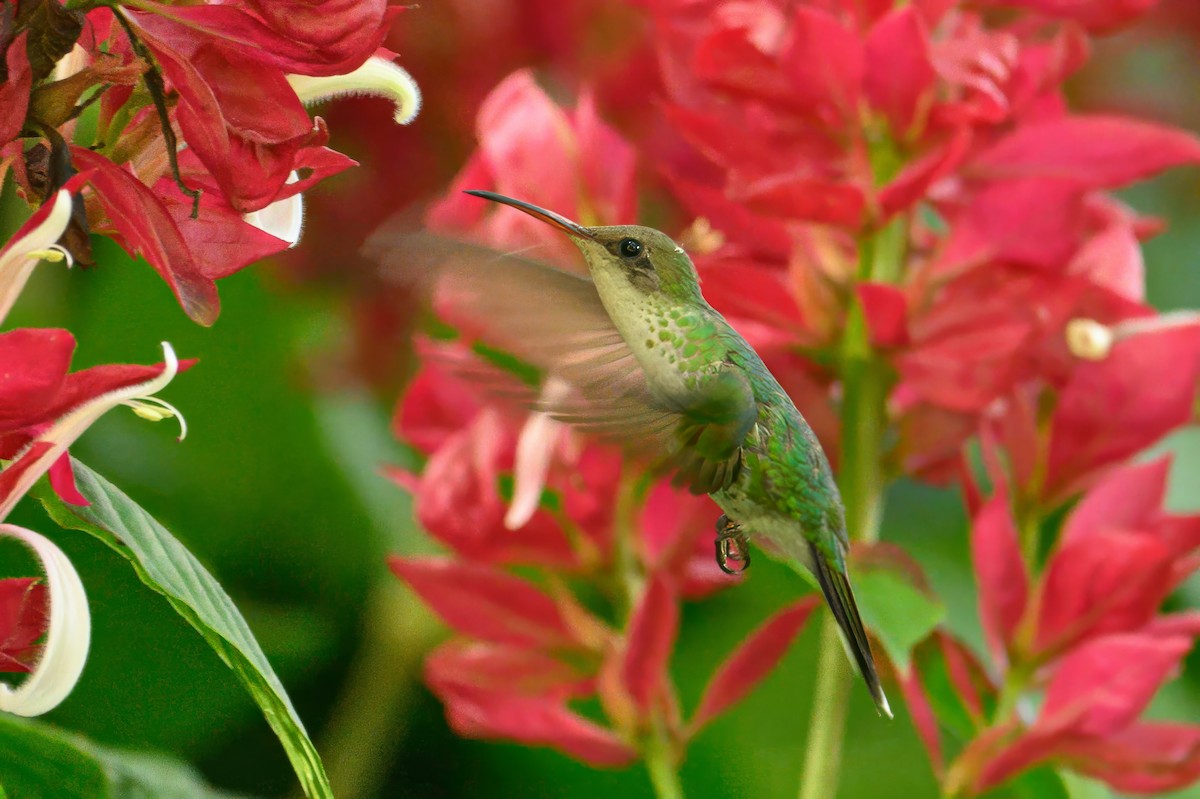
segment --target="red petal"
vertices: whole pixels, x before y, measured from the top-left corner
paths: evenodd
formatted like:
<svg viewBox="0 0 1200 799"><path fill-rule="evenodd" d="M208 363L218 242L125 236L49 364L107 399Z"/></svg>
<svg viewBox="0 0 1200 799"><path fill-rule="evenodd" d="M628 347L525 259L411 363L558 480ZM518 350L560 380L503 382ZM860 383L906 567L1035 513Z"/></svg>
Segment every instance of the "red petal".
<svg viewBox="0 0 1200 799"><path fill-rule="evenodd" d="M774 669L803 627L812 611L821 601L813 595L776 613L746 638L725 660L716 670L705 689L689 728L692 735L704 727L707 723L746 696Z"/></svg>
<svg viewBox="0 0 1200 799"><path fill-rule="evenodd" d="M483 565L465 563L441 557L403 558L389 557L389 567L415 591L450 626L467 635L485 640L525 647L569 647L576 644L555 602L528 582L498 569Z"/></svg>
<svg viewBox="0 0 1200 799"><path fill-rule="evenodd" d="M7 432L41 422L47 421L46 408L60 390L69 368L76 341L68 331L59 329L16 329L0 335L0 431Z"/></svg>
<svg viewBox="0 0 1200 799"><path fill-rule="evenodd" d="M422 357L423 367L410 384L399 406L393 425L394 433L428 455L441 447L453 434L467 425L479 411L480 404L470 391L469 384L444 373ZM417 348L421 352L423 348L418 341Z"/></svg>
<svg viewBox="0 0 1200 799"><path fill-rule="evenodd" d="M591 765L599 767L618 767L627 765L637 759L637 753L612 732L585 719L554 700L514 696L471 689L456 688L441 695L450 725L458 734L471 737L505 739L529 745L548 746Z"/></svg>
<svg viewBox="0 0 1200 799"><path fill-rule="evenodd" d="M783 218L798 219L854 228L860 223L865 205L863 194L857 187L828 180L812 179L797 174L782 174L756 179L743 179L735 174L731 176L730 198L742 203L755 212Z"/></svg>
<svg viewBox="0 0 1200 799"><path fill-rule="evenodd" d="M1183 789L1200 779L1200 727L1173 723L1139 723L1113 736L1100 740L1088 739L1062 745L1062 756L1076 770L1102 780L1121 793L1154 794Z"/></svg>
<svg viewBox="0 0 1200 799"><path fill-rule="evenodd" d="M6 144L19 136L24 125L30 95L32 72L27 56L26 39L28 33L23 31L8 43L5 58L7 73L6 80L0 84L0 145Z"/></svg>
<svg viewBox="0 0 1200 799"><path fill-rule="evenodd" d="M1191 640L1181 637L1162 637L1132 634L1106 636L1086 643L1064 657L1050 682L1036 728L1050 734L1065 732L1099 736L1111 735L1129 726L1145 708L1162 683L1176 670L1182 658L1191 647Z"/></svg>
<svg viewBox="0 0 1200 799"><path fill-rule="evenodd" d="M900 673L898 681L905 699L905 703L916 731L927 751L935 775L940 778L944 771L944 761L939 728L937 719L914 664L908 674Z"/></svg>
<svg viewBox="0 0 1200 799"><path fill-rule="evenodd" d="M892 136L902 140L913 133L913 127L923 99L934 87L936 76L930 57L928 34L920 14L912 5L893 10L872 28L865 41L865 65L864 90L871 105L885 113L891 125Z"/></svg>
<svg viewBox="0 0 1200 799"><path fill-rule="evenodd" d="M88 506L92 504L79 491L76 484L70 457L68 453L63 453L50 467L48 471L49 480L53 491L65 502L78 506Z"/></svg>
<svg viewBox="0 0 1200 799"><path fill-rule="evenodd" d="M841 24L832 14L807 6L800 6L796 11L789 41L782 56L782 65L792 79L795 101L807 107L826 124L839 126L856 119L858 101L862 86L864 67L863 43L857 34Z"/></svg>
<svg viewBox="0 0 1200 799"><path fill-rule="evenodd" d="M132 254L143 256L166 281L189 317L203 325L212 325L219 312L219 301L215 283L200 271L184 238L159 198L133 175L99 155L85 148L72 146L71 151L76 167L95 170L90 182L104 206L111 227L119 234L123 247Z"/></svg>
<svg viewBox="0 0 1200 799"><path fill-rule="evenodd" d="M316 128L280 69L261 65L245 55L206 40L197 40L192 30L153 15L137 15L140 34L181 96L176 113L185 139L219 185L229 203L242 214L264 208L280 193L302 147L323 143L326 133Z"/></svg>
<svg viewBox="0 0 1200 799"><path fill-rule="evenodd" d="M860 282L855 286L866 319L870 340L873 346L883 348L905 346L909 340L907 321L908 307L907 299L902 291L894 285L869 282Z"/></svg>
<svg viewBox="0 0 1200 799"><path fill-rule="evenodd" d="M1027 602L1029 578L1026 565L1021 555L1017 532L1011 516L1006 495L1000 492L988 502L974 519L971 538L972 556L979 588L980 613L986 637L994 658L1000 663L1005 662L1004 654L1024 613Z"/></svg>
<svg viewBox="0 0 1200 799"><path fill-rule="evenodd" d="M1129 118L1103 116L1071 115L1052 120L1022 125L977 158L970 167L970 174L990 178L1013 178L1046 177L1073 182L1086 188L1116 188L1153 175L1174 166L1200 162L1200 139L1184 131Z"/></svg>
<svg viewBox="0 0 1200 799"><path fill-rule="evenodd" d="M39 578L11 578L0 580L0 672L28 673L42 646L36 643L45 633L48 623L49 597L45 584Z"/></svg>
<svg viewBox="0 0 1200 799"><path fill-rule="evenodd" d="M163 178L154 187L169 215L175 223L195 260L197 268L206 278L214 280L226 277L257 261L286 250L290 244L267 233L244 221L242 215L225 204L221 198L210 193L202 195L198 218L192 218L192 199L183 195L171 179Z"/></svg>
<svg viewBox="0 0 1200 799"><path fill-rule="evenodd" d="M581 675L578 669L538 651L501 644L452 640L434 650L425 660L425 680L435 692L441 694L462 687L515 695L565 699L593 694L594 681Z"/></svg>
<svg viewBox="0 0 1200 799"><path fill-rule="evenodd" d="M1078 363L1069 382L1060 393L1053 416L1045 496L1060 500L1103 467L1141 451L1172 430L1187 423L1192 417L1197 378L1200 373L1200 325L1185 325L1142 333L1117 342L1104 361Z"/></svg>
<svg viewBox="0 0 1200 799"><path fill-rule="evenodd" d="M335 75L348 73L363 63L381 46L393 19L405 9L401 6L389 7L385 0L250 0L249 5L266 21L276 36L307 48L303 63L288 64L287 72L311 75Z"/></svg>
<svg viewBox="0 0 1200 799"><path fill-rule="evenodd" d="M1038 652L1057 651L1083 638L1105 633L1138 629L1149 621L1171 590L1172 554L1164 543L1144 535L1101 530L1059 547L1044 573L1035 645Z"/></svg>
<svg viewBox="0 0 1200 799"><path fill-rule="evenodd" d="M1064 546L1084 539L1096 531L1103 529L1134 529L1146 527L1159 513L1164 501L1171 458L1167 455L1149 463L1128 465L1114 470L1087 492L1071 513L1063 528L1061 541Z"/></svg>
<svg viewBox="0 0 1200 799"><path fill-rule="evenodd" d="M631 618L627 634L622 667L622 680L635 703L644 714L660 694L668 677L667 671L670 656L678 630L679 620L679 609L675 592L661 573L655 573L651 578L641 599Z"/></svg>

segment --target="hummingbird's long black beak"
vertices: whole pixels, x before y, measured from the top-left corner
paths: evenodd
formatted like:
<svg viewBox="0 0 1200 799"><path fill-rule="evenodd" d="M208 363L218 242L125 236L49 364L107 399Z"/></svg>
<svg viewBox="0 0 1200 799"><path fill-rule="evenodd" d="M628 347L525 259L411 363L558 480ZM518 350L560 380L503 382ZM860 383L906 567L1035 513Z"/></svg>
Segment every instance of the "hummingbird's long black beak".
<svg viewBox="0 0 1200 799"><path fill-rule="evenodd" d="M492 192L481 190L465 190L465 193L510 206L522 211L571 235L594 240L594 235L586 228L556 213L529 203Z"/></svg>

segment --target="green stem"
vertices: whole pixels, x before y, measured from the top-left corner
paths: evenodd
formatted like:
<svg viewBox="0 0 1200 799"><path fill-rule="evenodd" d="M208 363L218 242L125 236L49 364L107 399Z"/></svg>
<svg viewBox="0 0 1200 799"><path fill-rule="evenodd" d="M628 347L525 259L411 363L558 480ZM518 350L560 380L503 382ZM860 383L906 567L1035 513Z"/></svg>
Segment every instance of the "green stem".
<svg viewBox="0 0 1200 799"><path fill-rule="evenodd" d="M852 303L842 343L841 370L843 393L838 484L845 508L848 534L859 541L874 542L879 538L883 484L882 451L885 423L885 404L890 377L872 353L865 316L860 303ZM837 795L842 755L842 742L852 674L844 655L836 621L828 613L823 622L817 675L800 794L801 799L828 799ZM861 243L860 279L895 280L900 272L906 238L896 235L904 222L898 220Z"/></svg>
<svg viewBox="0 0 1200 799"><path fill-rule="evenodd" d="M676 765L672 756L672 748L666 731L660 720L656 720L651 734L647 740L643 752L644 761L657 799L683 799L683 792Z"/></svg>

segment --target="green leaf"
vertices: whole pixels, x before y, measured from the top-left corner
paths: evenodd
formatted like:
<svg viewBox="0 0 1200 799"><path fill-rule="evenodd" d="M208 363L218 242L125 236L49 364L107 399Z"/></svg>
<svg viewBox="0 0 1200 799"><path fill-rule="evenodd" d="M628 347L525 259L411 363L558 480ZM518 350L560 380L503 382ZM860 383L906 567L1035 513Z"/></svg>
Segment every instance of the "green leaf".
<svg viewBox="0 0 1200 799"><path fill-rule="evenodd" d="M63 527L91 533L130 561L142 582L161 594L201 635L234 672L261 710L283 745L307 797L331 799L332 793L321 761L283 687L240 613L218 583L197 559L154 518L113 485L78 461L72 460L79 491L92 503L85 507L67 505L43 487L37 494L53 519Z"/></svg>
<svg viewBox="0 0 1200 799"><path fill-rule="evenodd" d="M908 669L913 648L930 634L945 617L945 608L941 603L927 596L897 573L882 569L870 569L855 575L854 582L855 597L865 624L881 641L889 657L896 666L904 670Z"/></svg>
<svg viewBox="0 0 1200 799"><path fill-rule="evenodd" d="M1049 767L1040 767L1024 773L1010 783L1011 794L1019 799L1071 799L1058 773Z"/></svg>
<svg viewBox="0 0 1200 799"><path fill-rule="evenodd" d="M0 789L0 799L10 790L12 797L68 799L152 799L187 796L191 799L223 799L234 795L211 787L188 765L162 755L107 748L47 724L0 714L0 772L5 786Z"/></svg>

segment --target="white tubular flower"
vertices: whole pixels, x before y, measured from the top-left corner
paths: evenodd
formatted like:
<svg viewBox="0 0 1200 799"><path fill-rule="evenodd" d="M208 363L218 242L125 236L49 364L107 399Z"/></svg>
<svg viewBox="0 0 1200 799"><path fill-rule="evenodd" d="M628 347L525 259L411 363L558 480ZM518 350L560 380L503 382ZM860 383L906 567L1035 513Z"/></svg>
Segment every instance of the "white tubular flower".
<svg viewBox="0 0 1200 799"><path fill-rule="evenodd" d="M287 198L272 203L261 210L243 215L244 221L271 235L288 242L290 248L296 246L300 240L303 224L303 201L301 193L297 193ZM291 171L286 183L295 183L299 178L297 172Z"/></svg>
<svg viewBox="0 0 1200 799"><path fill-rule="evenodd" d="M397 124L406 125L417 116L421 103L420 90L409 73L391 61L374 55L352 72L342 75L318 77L299 75L288 75L287 79L299 98L306 106L336 98L361 96L382 97L392 100L395 106L394 118Z"/></svg>
<svg viewBox="0 0 1200 799"><path fill-rule="evenodd" d="M53 198L34 214L0 252L0 323L4 319L24 287L35 266L42 260L67 262L68 266L72 263L70 255L56 243L66 229L71 217L72 201L70 193L64 189L60 189Z"/></svg>
<svg viewBox="0 0 1200 799"><path fill-rule="evenodd" d="M138 416L151 421L159 421L166 418L178 418L180 423L180 441L186 436L186 424L181 414L170 404L153 396L171 382L178 371L178 360L170 344L163 342L164 369L152 379L93 397L56 420L52 427L19 453L6 468L6 472L14 470L15 479L0 496L0 520L6 518L16 503L85 430L107 411L120 405L129 406Z"/></svg>
<svg viewBox="0 0 1200 799"><path fill-rule="evenodd" d="M0 524L0 536L11 536L24 542L37 556L44 571L49 597L49 610L46 637L41 658L27 679L17 689L0 682L0 710L26 717L43 714L58 706L72 691L82 673L90 645L91 622L87 598L80 578L66 555L53 543L38 533L11 524Z"/></svg>
<svg viewBox="0 0 1200 799"><path fill-rule="evenodd" d="M505 527L510 530L517 530L527 524L537 510L545 485L551 459L565 425L544 412L535 412L529 416L519 435L515 456L513 498L504 520ZM544 385L539 400L539 406L552 407L562 401L570 391L570 385L560 378L550 377Z"/></svg>

